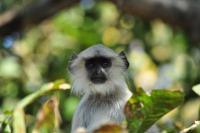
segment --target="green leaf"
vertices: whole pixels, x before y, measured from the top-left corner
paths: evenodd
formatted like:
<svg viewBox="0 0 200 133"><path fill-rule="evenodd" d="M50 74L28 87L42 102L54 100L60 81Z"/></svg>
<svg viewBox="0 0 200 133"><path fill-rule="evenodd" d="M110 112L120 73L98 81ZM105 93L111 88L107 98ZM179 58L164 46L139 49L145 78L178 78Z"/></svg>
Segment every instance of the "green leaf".
<svg viewBox="0 0 200 133"><path fill-rule="evenodd" d="M125 112L128 123L128 126L129 132L134 133L142 133L146 131L149 128L158 120L167 113L179 105L183 102L184 97L183 93L179 91L159 90L153 90L151 94L149 95L145 93L144 92L141 88L134 93L134 94L129 100L125 108Z"/></svg>
<svg viewBox="0 0 200 133"><path fill-rule="evenodd" d="M200 84L193 86L192 90L197 94L200 96Z"/></svg>
<svg viewBox="0 0 200 133"><path fill-rule="evenodd" d="M4 131L4 133L11 133L11 126L10 125L6 125Z"/></svg>
<svg viewBox="0 0 200 133"><path fill-rule="evenodd" d="M8 115L4 114L0 114L0 133L2 131L4 133L11 133L11 115L10 114Z"/></svg>

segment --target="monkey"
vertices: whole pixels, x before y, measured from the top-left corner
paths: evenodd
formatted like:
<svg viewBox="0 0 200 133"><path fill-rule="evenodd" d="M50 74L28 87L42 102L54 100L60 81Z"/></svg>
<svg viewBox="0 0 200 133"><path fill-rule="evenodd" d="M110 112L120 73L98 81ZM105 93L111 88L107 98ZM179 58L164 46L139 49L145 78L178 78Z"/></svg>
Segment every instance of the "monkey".
<svg viewBox="0 0 200 133"><path fill-rule="evenodd" d="M81 100L73 116L71 133L76 133L77 128L82 127L86 129L87 133L91 133L102 125L108 123L120 124L121 122L125 120L125 116L123 112L124 107L126 103L131 96L132 95L125 80L124 75L129 66L129 63L124 52L117 53L101 44L97 44L90 47L81 52L77 55L72 56L69 61L68 68L71 76L72 82L72 93L77 95L82 96Z"/></svg>

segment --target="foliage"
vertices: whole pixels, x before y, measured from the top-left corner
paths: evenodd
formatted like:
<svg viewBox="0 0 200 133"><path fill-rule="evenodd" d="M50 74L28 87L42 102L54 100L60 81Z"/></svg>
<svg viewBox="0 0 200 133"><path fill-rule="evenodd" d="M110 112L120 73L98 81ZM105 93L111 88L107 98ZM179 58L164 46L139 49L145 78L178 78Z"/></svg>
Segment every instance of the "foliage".
<svg viewBox="0 0 200 133"><path fill-rule="evenodd" d="M138 89L136 93L134 93L132 97L127 104L125 108L125 112L127 117L128 123L128 128L130 132L138 133L142 133L146 131L148 129L159 119L164 115L176 107L182 104L183 102L183 95L182 93L178 91L158 90L153 90L150 95L146 94L142 89Z"/></svg>
<svg viewBox="0 0 200 133"><path fill-rule="evenodd" d="M4 112L4 115L0 114L0 132L7 133L11 133L11 125L12 117L11 116L12 112Z"/></svg>
<svg viewBox="0 0 200 133"><path fill-rule="evenodd" d="M128 129L124 128L120 125L111 124L105 125L101 127L95 131L96 133L107 132L120 133L124 133L128 130L129 132L140 133L144 132L148 129L159 119L164 115L179 105L181 105L183 101L183 94L179 91L157 90L153 90L151 94L149 95L139 88L136 91L130 99L125 108L125 114L127 119L128 125ZM59 80L52 83L46 84L41 87L41 89L31 94L23 99L17 104L15 109L10 117L12 116L13 122L13 128L15 133L25 133L26 131L25 115L24 110L26 106L33 102L39 97L45 95L51 91L62 89L69 89L69 85L64 83L63 80ZM53 97L46 101L38 112L36 119L35 125L33 131L35 133L47 133L52 131L59 132L59 124L61 121L58 105L59 105L57 97ZM11 132L11 126L6 118L2 118L1 123L1 130L4 132ZM3 114L2 117L6 117Z"/></svg>

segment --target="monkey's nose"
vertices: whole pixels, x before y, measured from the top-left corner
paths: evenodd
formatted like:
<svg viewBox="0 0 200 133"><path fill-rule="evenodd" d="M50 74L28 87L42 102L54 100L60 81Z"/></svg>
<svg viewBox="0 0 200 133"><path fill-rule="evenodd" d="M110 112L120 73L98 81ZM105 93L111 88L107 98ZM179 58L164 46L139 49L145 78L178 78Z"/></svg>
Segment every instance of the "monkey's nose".
<svg viewBox="0 0 200 133"><path fill-rule="evenodd" d="M102 67L98 67L98 69L97 67L94 73L97 75L101 75L99 76L104 75L105 71Z"/></svg>
<svg viewBox="0 0 200 133"><path fill-rule="evenodd" d="M95 72L96 76L102 76L103 74L103 72L99 70Z"/></svg>

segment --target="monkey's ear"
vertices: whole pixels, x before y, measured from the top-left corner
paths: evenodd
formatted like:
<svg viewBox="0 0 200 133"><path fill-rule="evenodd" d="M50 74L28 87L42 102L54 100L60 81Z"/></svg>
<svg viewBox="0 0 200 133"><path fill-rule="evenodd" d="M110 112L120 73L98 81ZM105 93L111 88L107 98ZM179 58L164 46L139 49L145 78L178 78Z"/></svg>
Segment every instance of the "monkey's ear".
<svg viewBox="0 0 200 133"><path fill-rule="evenodd" d="M119 56L123 61L125 65L126 69L128 69L129 65L129 63L125 54L122 50L119 54Z"/></svg>
<svg viewBox="0 0 200 133"><path fill-rule="evenodd" d="M69 58L68 65L67 67L70 72L72 73L73 72L72 67L73 66L71 66L74 61L78 56L77 54L73 53L71 57Z"/></svg>

